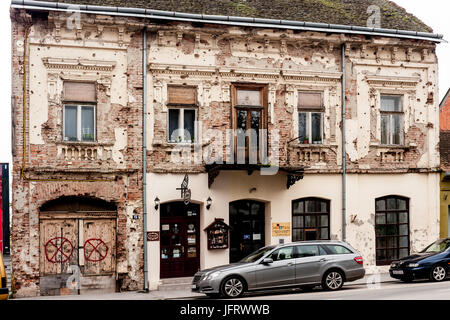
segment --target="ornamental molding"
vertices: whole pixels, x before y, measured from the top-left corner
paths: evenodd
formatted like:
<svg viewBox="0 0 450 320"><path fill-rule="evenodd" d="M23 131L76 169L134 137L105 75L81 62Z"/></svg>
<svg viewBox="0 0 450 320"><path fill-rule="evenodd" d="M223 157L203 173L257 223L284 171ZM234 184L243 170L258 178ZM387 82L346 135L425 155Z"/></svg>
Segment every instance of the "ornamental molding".
<svg viewBox="0 0 450 320"><path fill-rule="evenodd" d="M366 76L365 80L366 80L368 84L378 86L407 87L415 87L422 80L418 77L408 77L388 76Z"/></svg>
<svg viewBox="0 0 450 320"><path fill-rule="evenodd" d="M85 59L75 59L53 58L43 58L42 60L44 65L47 69L66 70L77 70L99 72L110 72L115 68L116 63L111 61L89 60Z"/></svg>
<svg viewBox="0 0 450 320"><path fill-rule="evenodd" d="M220 68L205 66L193 66L161 64L148 64L148 70L154 75L171 75L188 76L207 77L209 78L215 76L225 78L245 78L250 80L255 79L267 80L268 79L274 80L283 79L287 81L322 82L339 82L341 78L341 72L329 72L325 73L308 71L303 71L295 73L291 71L287 72L284 70L276 69L238 68L240 69Z"/></svg>

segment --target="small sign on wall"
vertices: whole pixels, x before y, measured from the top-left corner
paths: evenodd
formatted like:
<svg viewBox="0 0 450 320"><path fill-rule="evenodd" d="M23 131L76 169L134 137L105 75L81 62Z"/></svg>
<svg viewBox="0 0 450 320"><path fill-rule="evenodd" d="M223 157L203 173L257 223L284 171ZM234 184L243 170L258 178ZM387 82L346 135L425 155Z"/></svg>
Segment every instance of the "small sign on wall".
<svg viewBox="0 0 450 320"><path fill-rule="evenodd" d="M290 222L286 222L288 223L272 223L272 235L273 237L277 237L290 236L291 234L291 226Z"/></svg>
<svg viewBox="0 0 450 320"><path fill-rule="evenodd" d="M147 233L147 241L159 241L160 239L160 235L159 231L150 231L148 232Z"/></svg>

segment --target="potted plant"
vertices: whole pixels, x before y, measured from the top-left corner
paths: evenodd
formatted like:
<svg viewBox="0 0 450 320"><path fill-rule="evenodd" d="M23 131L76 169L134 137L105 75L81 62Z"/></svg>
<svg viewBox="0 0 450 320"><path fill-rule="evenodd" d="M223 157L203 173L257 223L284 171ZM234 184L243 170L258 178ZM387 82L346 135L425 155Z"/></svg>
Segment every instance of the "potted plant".
<svg viewBox="0 0 450 320"><path fill-rule="evenodd" d="M309 144L309 138L310 137L306 136L305 137L303 140L303 144Z"/></svg>
<svg viewBox="0 0 450 320"><path fill-rule="evenodd" d="M94 134L90 133L86 134L83 135L83 140L86 141L93 141L94 139Z"/></svg>

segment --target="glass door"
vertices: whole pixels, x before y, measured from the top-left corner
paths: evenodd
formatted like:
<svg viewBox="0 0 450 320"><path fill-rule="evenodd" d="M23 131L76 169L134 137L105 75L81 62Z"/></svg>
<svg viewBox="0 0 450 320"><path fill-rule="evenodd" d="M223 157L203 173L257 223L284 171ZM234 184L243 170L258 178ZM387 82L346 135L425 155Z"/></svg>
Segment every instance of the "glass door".
<svg viewBox="0 0 450 320"><path fill-rule="evenodd" d="M236 107L236 117L237 121L236 125L235 154L235 161L239 164L258 164L262 162L262 157L261 150L264 144L260 137L262 126L262 109L253 108Z"/></svg>
<svg viewBox="0 0 450 320"><path fill-rule="evenodd" d="M160 232L160 258L161 264L160 272L161 278L186 277L194 275L198 270L200 265L199 226L199 220L200 206L193 204L186 205L182 202L174 202L161 205Z"/></svg>
<svg viewBox="0 0 450 320"><path fill-rule="evenodd" d="M261 202L246 200L242 200L230 203L230 241L230 263L236 262L253 252L265 246L265 204Z"/></svg>

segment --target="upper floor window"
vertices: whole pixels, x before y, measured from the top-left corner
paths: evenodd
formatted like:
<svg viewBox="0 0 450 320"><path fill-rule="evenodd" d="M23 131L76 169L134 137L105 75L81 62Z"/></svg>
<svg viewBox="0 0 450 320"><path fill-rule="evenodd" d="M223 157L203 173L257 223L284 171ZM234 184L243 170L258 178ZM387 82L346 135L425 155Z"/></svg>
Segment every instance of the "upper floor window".
<svg viewBox="0 0 450 320"><path fill-rule="evenodd" d="M63 120L63 141L96 141L96 91L94 83L70 82L64 82L64 97Z"/></svg>
<svg viewBox="0 0 450 320"><path fill-rule="evenodd" d="M323 144L323 118L324 110L322 93L318 92L298 92L298 117L299 143L304 144Z"/></svg>
<svg viewBox="0 0 450 320"><path fill-rule="evenodd" d="M231 122L233 126L234 138L234 149L235 161L239 164L255 164L262 163L266 160L267 152L267 119L267 86L259 84L248 84L233 84L232 89L232 101L233 109Z"/></svg>
<svg viewBox="0 0 450 320"><path fill-rule="evenodd" d="M402 104L402 100L401 96L397 96L381 95L381 105L380 109L381 117L381 143L384 145L401 145L403 142L402 127L403 117Z"/></svg>
<svg viewBox="0 0 450 320"><path fill-rule="evenodd" d="M197 117L197 107L196 90L194 87L178 86L168 86L168 141L174 143L182 142L189 143L196 141L196 129L195 124Z"/></svg>

